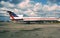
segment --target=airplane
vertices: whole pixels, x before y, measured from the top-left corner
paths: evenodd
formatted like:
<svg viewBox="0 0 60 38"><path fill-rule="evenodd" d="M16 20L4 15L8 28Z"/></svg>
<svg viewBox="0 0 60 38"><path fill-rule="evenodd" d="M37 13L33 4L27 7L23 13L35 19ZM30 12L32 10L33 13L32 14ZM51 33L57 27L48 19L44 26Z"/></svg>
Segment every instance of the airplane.
<svg viewBox="0 0 60 38"><path fill-rule="evenodd" d="M21 21L22 19L22 21L30 24L30 22L37 22L41 23L48 22L54 22L58 21L58 18L52 17L23 17L23 15L18 15L11 11L5 10L3 11L7 11L8 14L9 12L10 18L12 21Z"/></svg>
<svg viewBox="0 0 60 38"><path fill-rule="evenodd" d="M46 22L53 22L51 21L56 22L58 19L54 17L47 17L49 18L45 17L23 17L23 15L18 15L13 12L9 11L6 12L9 13L11 21L12 20L13 21L17 21L22 20L22 21L27 23L34 22L40 22L38 23L43 22L41 23Z"/></svg>

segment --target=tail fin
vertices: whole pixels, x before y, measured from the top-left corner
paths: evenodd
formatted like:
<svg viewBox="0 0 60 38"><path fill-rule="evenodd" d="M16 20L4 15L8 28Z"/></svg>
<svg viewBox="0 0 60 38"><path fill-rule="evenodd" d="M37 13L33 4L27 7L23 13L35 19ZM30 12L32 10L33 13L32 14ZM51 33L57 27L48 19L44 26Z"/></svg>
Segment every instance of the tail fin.
<svg viewBox="0 0 60 38"><path fill-rule="evenodd" d="M12 20L14 20L14 17L18 17L14 12L8 11L7 11L9 14Z"/></svg>
<svg viewBox="0 0 60 38"><path fill-rule="evenodd" d="M6 11L8 12L10 16L18 17L16 14L10 11Z"/></svg>

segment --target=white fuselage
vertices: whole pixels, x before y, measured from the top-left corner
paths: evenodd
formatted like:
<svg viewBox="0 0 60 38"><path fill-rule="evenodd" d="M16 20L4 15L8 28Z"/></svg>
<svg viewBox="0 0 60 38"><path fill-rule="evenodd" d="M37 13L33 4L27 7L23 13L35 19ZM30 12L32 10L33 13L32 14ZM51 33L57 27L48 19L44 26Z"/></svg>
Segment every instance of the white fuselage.
<svg viewBox="0 0 60 38"><path fill-rule="evenodd" d="M22 19L24 20L22 21L35 21L46 20L50 20L48 21L53 20L57 20L58 22L58 18L52 17L23 17L23 15L18 15L18 17L14 17L15 20ZM11 16L10 19L13 19Z"/></svg>
<svg viewBox="0 0 60 38"><path fill-rule="evenodd" d="M48 18L42 17L23 17L23 20L26 21L34 21L38 20L36 21L41 20L57 20L57 18L51 17L46 17Z"/></svg>

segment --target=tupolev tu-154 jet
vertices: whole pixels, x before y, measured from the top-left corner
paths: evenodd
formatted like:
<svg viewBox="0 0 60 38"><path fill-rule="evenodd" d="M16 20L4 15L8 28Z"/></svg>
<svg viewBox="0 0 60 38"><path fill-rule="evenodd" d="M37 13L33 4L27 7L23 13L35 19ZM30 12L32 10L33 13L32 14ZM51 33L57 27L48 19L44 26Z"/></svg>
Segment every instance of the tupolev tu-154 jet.
<svg viewBox="0 0 60 38"><path fill-rule="evenodd" d="M47 17L49 18L45 17L23 17L23 15L18 15L13 12L9 11L6 12L9 13L11 21L12 20L13 21L17 21L22 20L22 21L27 23L34 22L43 22L41 23L46 22L54 22L59 21L59 19L54 17Z"/></svg>

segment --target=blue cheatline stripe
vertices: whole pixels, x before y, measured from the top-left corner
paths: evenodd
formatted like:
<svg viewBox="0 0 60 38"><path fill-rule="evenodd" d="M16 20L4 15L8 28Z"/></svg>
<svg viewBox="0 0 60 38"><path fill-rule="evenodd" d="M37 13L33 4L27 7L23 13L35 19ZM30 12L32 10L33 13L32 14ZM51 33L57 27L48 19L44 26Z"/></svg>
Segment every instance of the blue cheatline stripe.
<svg viewBox="0 0 60 38"><path fill-rule="evenodd" d="M15 17L19 17L14 13L12 11L12 15Z"/></svg>

